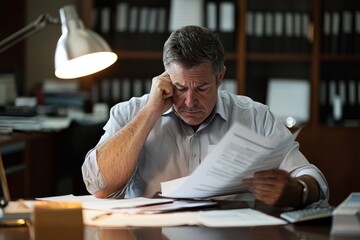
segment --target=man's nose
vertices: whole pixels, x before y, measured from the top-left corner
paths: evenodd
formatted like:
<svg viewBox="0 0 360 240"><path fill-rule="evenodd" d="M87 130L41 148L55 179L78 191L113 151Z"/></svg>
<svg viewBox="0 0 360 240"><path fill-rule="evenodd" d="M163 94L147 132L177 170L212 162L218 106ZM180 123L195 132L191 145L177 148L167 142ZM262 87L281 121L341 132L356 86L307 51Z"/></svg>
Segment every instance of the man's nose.
<svg viewBox="0 0 360 240"><path fill-rule="evenodd" d="M194 91L190 90L188 92L187 90L185 104L189 107L193 107L196 103L196 93Z"/></svg>

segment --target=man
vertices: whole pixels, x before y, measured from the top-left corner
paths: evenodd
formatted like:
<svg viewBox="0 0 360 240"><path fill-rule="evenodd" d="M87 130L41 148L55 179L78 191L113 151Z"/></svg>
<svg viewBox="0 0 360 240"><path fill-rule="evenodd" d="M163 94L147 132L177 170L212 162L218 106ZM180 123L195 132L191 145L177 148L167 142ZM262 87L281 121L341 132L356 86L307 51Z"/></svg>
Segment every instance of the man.
<svg viewBox="0 0 360 240"><path fill-rule="evenodd" d="M84 181L89 192L100 198L125 196L127 198L143 196L152 198L160 189L160 183L166 181L190 175L202 161L212 145L216 145L234 122L238 122L258 133L269 138L286 136L291 133L273 115L265 105L252 101L249 97L235 95L218 89L224 77L226 69L224 65L224 49L217 36L204 27L186 26L172 33L164 45L163 58L165 72L153 78L150 93L115 105L110 112L110 118L104 127L105 132L96 147L88 152L82 167ZM298 143L294 144L279 168L255 173L252 179L245 179L243 183L250 185L253 198L271 206L298 207L326 203L328 198L328 188L325 178L319 170L308 162L298 149Z"/></svg>

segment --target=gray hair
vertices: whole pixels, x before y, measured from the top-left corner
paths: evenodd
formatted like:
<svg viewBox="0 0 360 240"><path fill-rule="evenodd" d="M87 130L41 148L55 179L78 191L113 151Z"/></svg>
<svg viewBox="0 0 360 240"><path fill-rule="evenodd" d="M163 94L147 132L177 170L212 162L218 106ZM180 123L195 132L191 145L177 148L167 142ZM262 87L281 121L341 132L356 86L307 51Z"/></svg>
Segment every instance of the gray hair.
<svg viewBox="0 0 360 240"><path fill-rule="evenodd" d="M166 70L173 61L180 64L186 68L191 68L203 63L211 63L217 80L218 80L224 64L224 48L217 35L206 28L197 26L185 26L173 32L164 44L163 53L163 63Z"/></svg>

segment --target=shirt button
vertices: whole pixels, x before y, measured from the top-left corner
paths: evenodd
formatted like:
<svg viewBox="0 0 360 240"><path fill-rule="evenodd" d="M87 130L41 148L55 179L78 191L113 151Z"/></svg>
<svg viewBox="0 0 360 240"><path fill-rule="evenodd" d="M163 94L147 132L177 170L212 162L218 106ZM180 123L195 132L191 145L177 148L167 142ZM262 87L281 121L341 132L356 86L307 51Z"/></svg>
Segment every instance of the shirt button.
<svg viewBox="0 0 360 240"><path fill-rule="evenodd" d="M198 155L194 153L192 156L194 158Z"/></svg>

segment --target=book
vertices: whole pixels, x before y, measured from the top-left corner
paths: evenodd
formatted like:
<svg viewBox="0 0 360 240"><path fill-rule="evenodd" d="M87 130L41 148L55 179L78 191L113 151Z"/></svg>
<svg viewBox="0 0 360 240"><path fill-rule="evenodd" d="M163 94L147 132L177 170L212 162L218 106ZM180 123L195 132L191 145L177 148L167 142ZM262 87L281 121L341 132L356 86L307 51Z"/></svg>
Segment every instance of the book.
<svg viewBox="0 0 360 240"><path fill-rule="evenodd" d="M356 236L360 237L360 192L352 192L333 212L333 217L331 231L331 235L336 236Z"/></svg>
<svg viewBox="0 0 360 240"><path fill-rule="evenodd" d="M43 122L45 121L45 117L43 116L37 115L32 117L14 116L0 116L0 126L5 127L10 127L14 130L27 131L37 131L43 129Z"/></svg>

